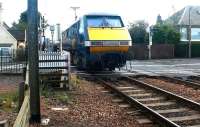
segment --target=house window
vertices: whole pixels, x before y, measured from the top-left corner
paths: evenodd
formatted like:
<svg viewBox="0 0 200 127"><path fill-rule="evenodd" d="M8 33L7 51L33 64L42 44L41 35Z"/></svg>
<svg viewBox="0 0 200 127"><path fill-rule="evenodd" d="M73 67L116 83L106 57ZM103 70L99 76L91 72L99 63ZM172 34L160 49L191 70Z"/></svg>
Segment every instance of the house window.
<svg viewBox="0 0 200 127"><path fill-rule="evenodd" d="M187 28L181 28L180 31L181 37L181 41L186 41L187 39Z"/></svg>
<svg viewBox="0 0 200 127"><path fill-rule="evenodd" d="M191 31L191 40L194 41L200 41L200 28L192 28Z"/></svg>
<svg viewBox="0 0 200 127"><path fill-rule="evenodd" d="M0 55L3 56L10 56L11 49L9 48L11 47L0 47Z"/></svg>

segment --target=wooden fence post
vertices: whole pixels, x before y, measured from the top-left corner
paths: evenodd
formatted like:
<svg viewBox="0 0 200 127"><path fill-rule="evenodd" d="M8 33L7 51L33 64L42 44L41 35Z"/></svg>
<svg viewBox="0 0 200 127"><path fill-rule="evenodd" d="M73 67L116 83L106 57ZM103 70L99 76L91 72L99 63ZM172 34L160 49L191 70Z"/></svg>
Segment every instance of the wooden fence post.
<svg viewBox="0 0 200 127"><path fill-rule="evenodd" d="M3 61L2 57L3 59L3 51L1 49L0 52L1 50L0 55L0 64L1 62L0 67L1 67L0 70L2 73L2 67L3 69L2 65L3 66L2 62L3 63L2 59Z"/></svg>
<svg viewBox="0 0 200 127"><path fill-rule="evenodd" d="M18 107L18 111L20 111L20 109L23 103L25 94L25 83L23 82L22 81L19 85L19 100Z"/></svg>

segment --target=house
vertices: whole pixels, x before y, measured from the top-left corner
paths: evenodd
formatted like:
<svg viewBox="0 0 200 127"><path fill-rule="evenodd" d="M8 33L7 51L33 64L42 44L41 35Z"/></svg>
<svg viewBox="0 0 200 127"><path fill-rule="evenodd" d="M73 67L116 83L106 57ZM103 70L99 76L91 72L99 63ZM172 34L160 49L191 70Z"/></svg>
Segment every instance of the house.
<svg viewBox="0 0 200 127"><path fill-rule="evenodd" d="M175 46L175 56L178 57L190 57L191 54L191 57L200 57L200 6L186 6L186 7L177 12L167 19L166 22L172 24L177 27L180 32L181 35L180 42L179 44Z"/></svg>
<svg viewBox="0 0 200 127"><path fill-rule="evenodd" d="M17 41L17 48L21 47L22 48L26 47L25 46L26 39L24 38L26 38L25 34L26 34L25 30L10 30L12 29L8 30L11 34Z"/></svg>
<svg viewBox="0 0 200 127"><path fill-rule="evenodd" d="M191 41L193 44L198 43L200 44L200 6L186 6L186 7L177 12L167 19L166 22L176 25L179 29L181 34L181 40L179 40L183 43L188 43L188 42L191 36Z"/></svg>
<svg viewBox="0 0 200 127"><path fill-rule="evenodd" d="M0 54L2 55L6 54L4 55L10 54L11 50L13 50L17 49L17 40L12 36L8 30L9 29L8 25L4 22L3 22L1 17L2 11L2 5L0 2Z"/></svg>
<svg viewBox="0 0 200 127"><path fill-rule="evenodd" d="M17 49L17 40L12 35L4 26L0 24L0 50L4 49L5 50Z"/></svg>

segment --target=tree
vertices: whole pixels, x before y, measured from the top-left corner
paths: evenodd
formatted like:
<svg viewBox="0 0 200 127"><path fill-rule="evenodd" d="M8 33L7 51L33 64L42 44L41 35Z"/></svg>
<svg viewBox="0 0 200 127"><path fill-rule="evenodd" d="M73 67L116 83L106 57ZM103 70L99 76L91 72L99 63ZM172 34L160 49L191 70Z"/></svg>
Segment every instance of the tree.
<svg viewBox="0 0 200 127"><path fill-rule="evenodd" d="M153 37L153 43L164 44L175 44L179 42L180 40L180 34L172 25L168 24L164 24L162 25L158 24L154 26Z"/></svg>
<svg viewBox="0 0 200 127"><path fill-rule="evenodd" d="M146 31L148 27L148 23L144 22L146 21L140 20L142 21L138 21L134 24L130 24L130 26L129 30L132 40L133 43L148 43L148 35L147 31Z"/></svg>
<svg viewBox="0 0 200 127"><path fill-rule="evenodd" d="M27 29L28 20L27 17L27 11L25 11L21 13L20 18L18 22L19 23L13 22L12 25L11 29L16 30L23 30ZM42 13L38 12L38 23L40 23L41 14Z"/></svg>

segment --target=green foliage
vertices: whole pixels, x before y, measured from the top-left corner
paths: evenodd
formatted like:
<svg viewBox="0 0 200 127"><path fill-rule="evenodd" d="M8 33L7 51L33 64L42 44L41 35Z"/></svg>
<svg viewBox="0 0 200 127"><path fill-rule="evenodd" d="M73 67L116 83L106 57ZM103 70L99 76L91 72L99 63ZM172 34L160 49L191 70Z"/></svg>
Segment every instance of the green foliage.
<svg viewBox="0 0 200 127"><path fill-rule="evenodd" d="M146 23L146 22L142 20L143 21L138 21L134 24L130 24L130 26L129 30L132 40L133 43L148 43L148 35L147 31L146 31L148 27L148 23Z"/></svg>
<svg viewBox="0 0 200 127"><path fill-rule="evenodd" d="M23 30L27 29L28 21L27 15L27 11L25 11L21 13L20 18L18 22L19 23L13 22L12 25L11 29L16 30ZM41 14L41 13L38 13L38 23L39 25Z"/></svg>
<svg viewBox="0 0 200 127"><path fill-rule="evenodd" d="M19 61L25 61L26 59L25 52L25 48L18 48L16 51L16 60Z"/></svg>
<svg viewBox="0 0 200 127"><path fill-rule="evenodd" d="M41 94L46 98L49 98L47 99L47 103L50 101L54 100L58 102L58 103L65 104L69 104L71 101L70 93L69 95L66 91L56 91L52 89L53 90L47 89L43 90L42 90Z"/></svg>
<svg viewBox="0 0 200 127"><path fill-rule="evenodd" d="M176 44L180 42L180 34L174 27L174 26L167 24L165 24L161 25L159 24L154 26L153 37L153 43L164 44Z"/></svg>

